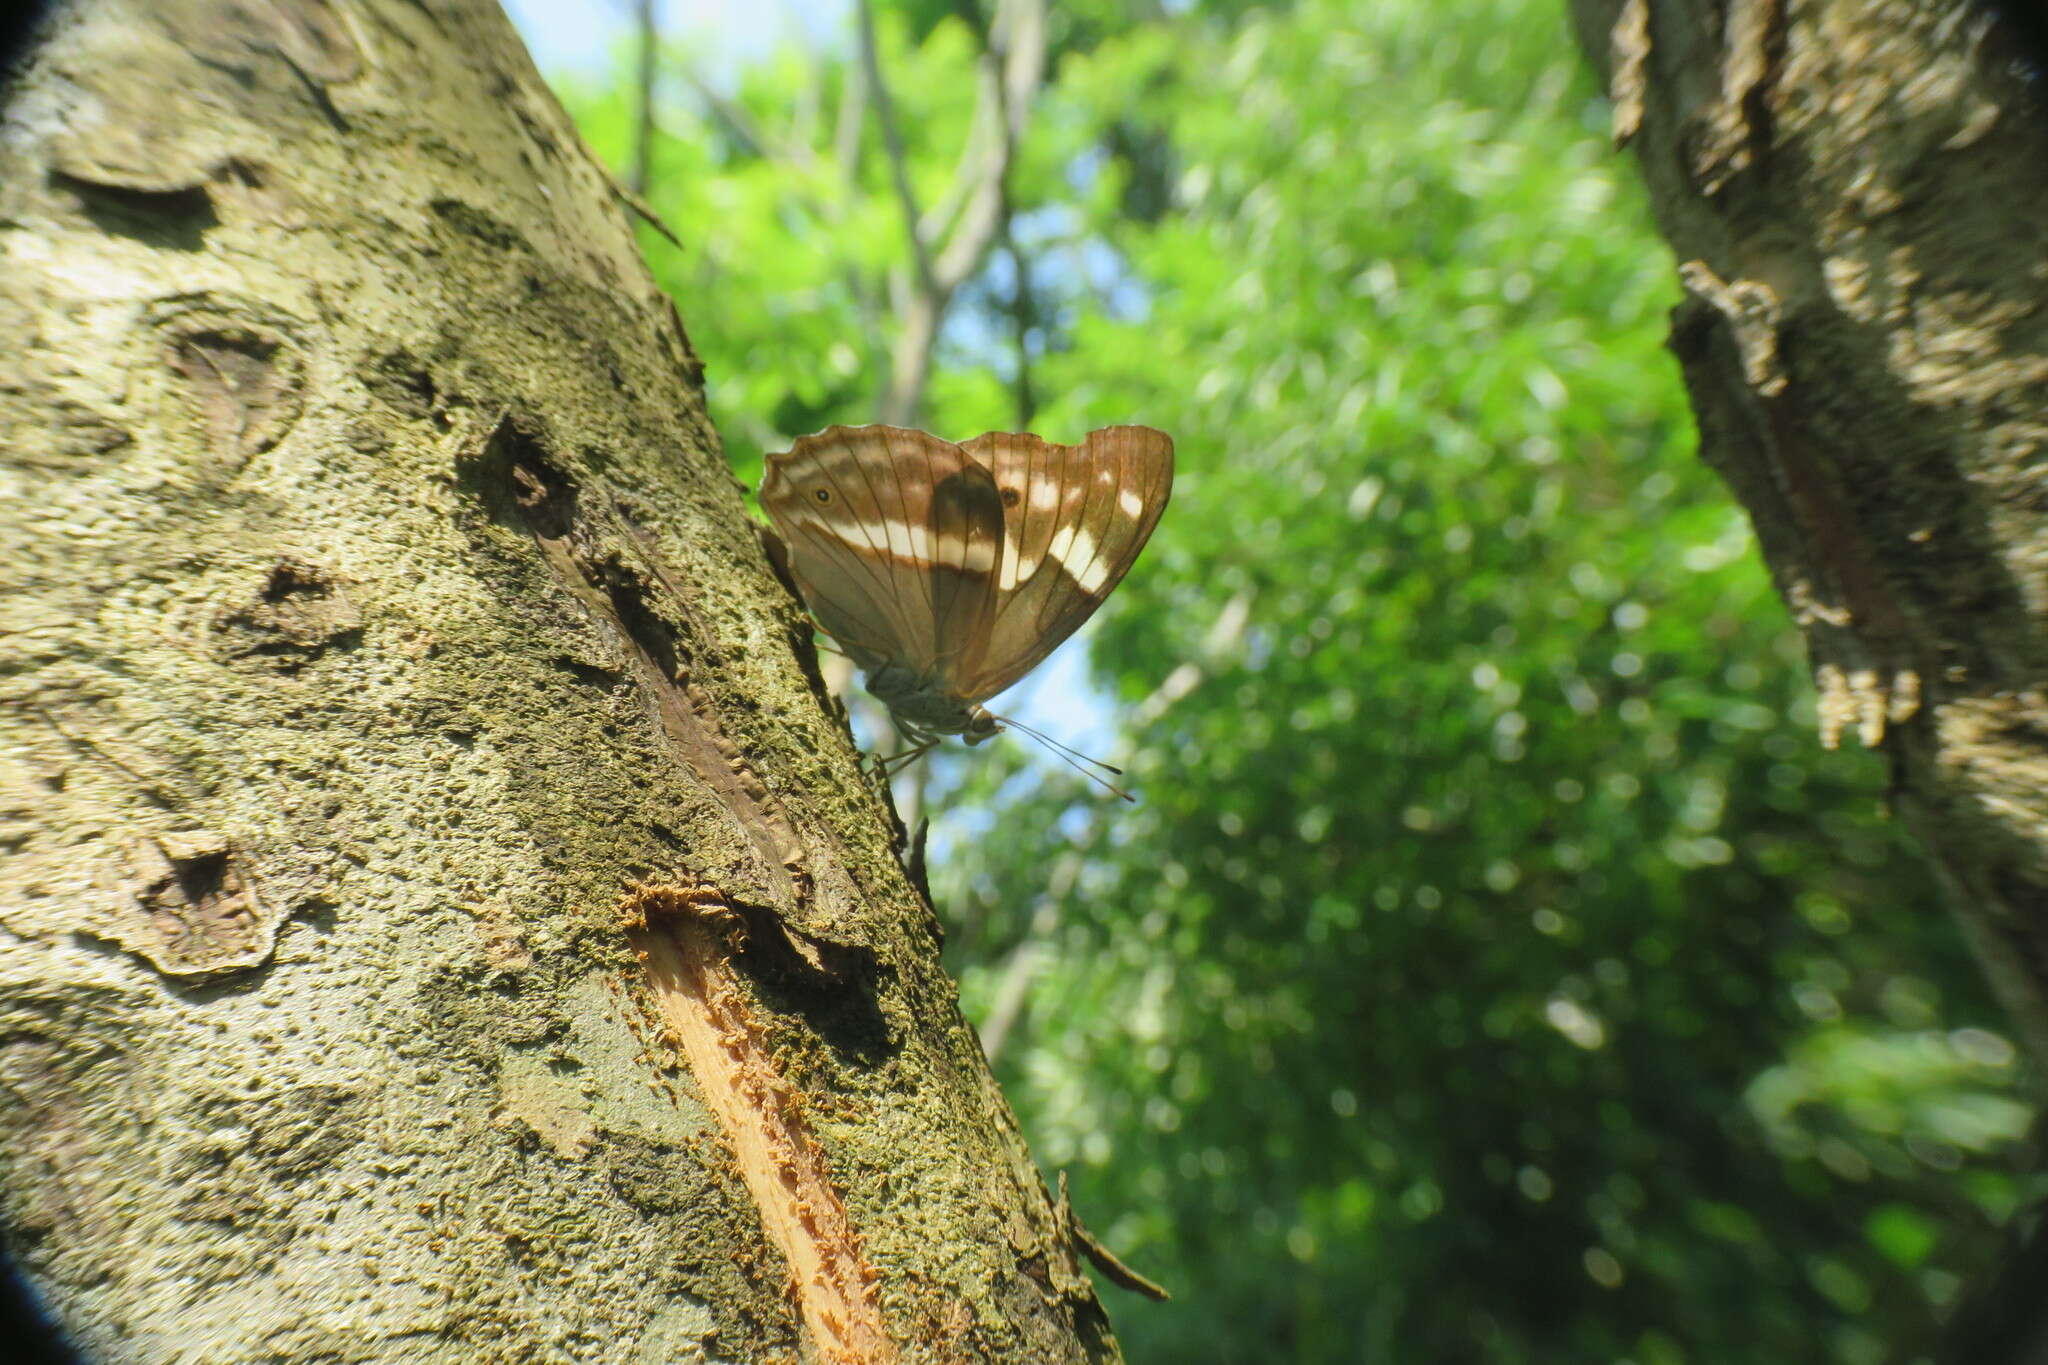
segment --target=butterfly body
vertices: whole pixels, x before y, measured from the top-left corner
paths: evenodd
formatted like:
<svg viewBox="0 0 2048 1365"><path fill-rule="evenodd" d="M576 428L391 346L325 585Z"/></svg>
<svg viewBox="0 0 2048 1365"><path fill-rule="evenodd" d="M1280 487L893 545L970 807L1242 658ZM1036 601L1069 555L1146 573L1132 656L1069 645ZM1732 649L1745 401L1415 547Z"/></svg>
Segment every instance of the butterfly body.
<svg viewBox="0 0 2048 1365"><path fill-rule="evenodd" d="M988 739L1000 728L996 719L977 702L965 702L952 695L943 679L923 679L900 665L884 665L875 669L864 669L868 691L887 706L898 728L918 739L928 735L959 735L970 745Z"/></svg>
<svg viewBox="0 0 2048 1365"><path fill-rule="evenodd" d="M908 428L878 426L826 428L769 457L759 499L788 549L791 577L820 625L846 651L907 737L923 742L952 734L978 744L1001 726L980 704L1017 681L1085 621L1132 565L1171 494L1171 439L1147 426L1113 427L1093 432L1078 445L1060 445L1023 433L990 433L958 445Z"/></svg>

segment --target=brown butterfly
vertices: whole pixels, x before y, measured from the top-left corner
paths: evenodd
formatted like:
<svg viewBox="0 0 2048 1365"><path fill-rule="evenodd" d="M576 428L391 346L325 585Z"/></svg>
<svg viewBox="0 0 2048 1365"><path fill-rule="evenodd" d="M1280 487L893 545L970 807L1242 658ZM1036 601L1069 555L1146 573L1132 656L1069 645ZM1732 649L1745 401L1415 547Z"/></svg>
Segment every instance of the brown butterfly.
<svg viewBox="0 0 2048 1365"><path fill-rule="evenodd" d="M887 705L898 730L917 747L889 762L906 762L951 734L979 744L1004 726L981 704L1021 679L1092 614L1131 567L1166 506L1171 489L1173 446L1166 434L1145 426L1116 426L1092 432L1078 445L1060 445L1023 433L989 433L958 445L910 428L832 426L768 457L759 500L788 548L791 577L818 623L865 673L867 689Z"/></svg>

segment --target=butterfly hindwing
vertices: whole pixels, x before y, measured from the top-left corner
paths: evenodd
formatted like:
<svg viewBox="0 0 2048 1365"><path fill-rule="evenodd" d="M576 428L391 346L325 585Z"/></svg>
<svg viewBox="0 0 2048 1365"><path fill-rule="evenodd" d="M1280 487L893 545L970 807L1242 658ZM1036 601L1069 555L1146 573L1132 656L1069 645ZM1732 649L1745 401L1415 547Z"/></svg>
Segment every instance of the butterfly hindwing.
<svg viewBox="0 0 2048 1365"><path fill-rule="evenodd" d="M1021 678L1085 622L1123 577L1150 536L1170 496L1173 452L1171 438L1147 426L1121 426L1097 430L1078 445L1057 445L1028 434L992 433L966 443L964 453L989 467L1005 509L1006 538L997 567L993 617L982 652L964 680L964 694L978 700L995 695Z"/></svg>

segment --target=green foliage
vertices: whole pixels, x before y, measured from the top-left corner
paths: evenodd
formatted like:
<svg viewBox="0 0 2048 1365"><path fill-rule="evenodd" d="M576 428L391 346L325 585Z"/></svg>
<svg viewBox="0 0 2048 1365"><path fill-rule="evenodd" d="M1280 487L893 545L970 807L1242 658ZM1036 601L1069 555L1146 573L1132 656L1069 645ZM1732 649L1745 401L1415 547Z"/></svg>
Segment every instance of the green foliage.
<svg viewBox="0 0 2048 1365"><path fill-rule="evenodd" d="M1032 380L1048 436L1134 419L1172 431L1182 460L1174 508L1091 642L1143 803L1125 808L1019 751L942 766L939 888L970 1015L1012 1017L997 1062L1039 1158L1072 1175L1076 1208L1118 1252L1178 1294L1159 1306L1107 1293L1134 1362L1433 1360L1703 1362L1913 1359L2016 1200L2026 1110L1997 1018L1919 861L1881 811L1882 762L1818 749L1801 653L1727 494L1699 464L1664 335L1674 273L1550 3L1309 0L1287 9L1206 9L1135 23L1106 8L1070 23L1011 193L1035 280ZM852 163L833 160L845 63L786 58L743 73L733 103L778 140L765 156L718 119L674 123L652 198L689 247L652 251L711 369L713 410L745 476L787 435L871 415L894 322L886 299L904 241L872 119ZM956 16L924 4L884 15L884 45L924 202L938 200L965 141L972 33ZM1005 260L963 296L939 357L928 426L954 436L1013 424ZM572 100L599 146L622 153L630 101L608 90Z"/></svg>

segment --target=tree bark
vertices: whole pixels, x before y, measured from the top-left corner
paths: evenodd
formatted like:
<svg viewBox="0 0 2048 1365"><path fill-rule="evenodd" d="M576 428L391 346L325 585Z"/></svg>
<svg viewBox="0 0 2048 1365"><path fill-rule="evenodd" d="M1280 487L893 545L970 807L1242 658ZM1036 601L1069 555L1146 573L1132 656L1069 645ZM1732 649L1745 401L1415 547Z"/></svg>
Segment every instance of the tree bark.
<svg viewBox="0 0 2048 1365"><path fill-rule="evenodd" d="M48 16L0 88L0 502L5 866L0 868L0 1234L69 1335L96 1361L1105 1361L1118 1354L1075 1254L1078 1235L1043 1187L937 961L938 926L817 675L808 626L767 569L704 412L700 368L673 307L646 274L614 193L495 8L482 0L81 0Z"/></svg>
<svg viewBox="0 0 2048 1365"><path fill-rule="evenodd" d="M1675 249L1688 300L1675 311L1672 339L1700 426L1702 452L1748 509L1779 589L1810 645L1825 740L1852 733L1891 756L1894 804L1939 866L1964 927L2038 1065L2048 1062L2048 519L2048 314L2042 310L2048 255L2048 120L2037 54L1995 8L1970 0L1572 0L1579 37L1610 86L1617 140L1633 143L1660 227Z"/></svg>

